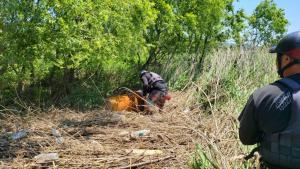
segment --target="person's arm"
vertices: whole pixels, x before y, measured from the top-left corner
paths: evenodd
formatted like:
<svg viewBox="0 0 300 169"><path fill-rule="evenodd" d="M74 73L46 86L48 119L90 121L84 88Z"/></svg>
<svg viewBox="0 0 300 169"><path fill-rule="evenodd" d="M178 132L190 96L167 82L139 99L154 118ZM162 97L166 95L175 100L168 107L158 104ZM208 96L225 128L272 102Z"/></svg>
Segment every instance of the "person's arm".
<svg viewBox="0 0 300 169"><path fill-rule="evenodd" d="M144 75L141 77L142 83L143 81L143 86L148 86L149 83L147 78L146 75Z"/></svg>
<svg viewBox="0 0 300 169"><path fill-rule="evenodd" d="M141 78L143 85L143 95L146 96L148 92L149 84L148 80L146 76L147 75L143 75Z"/></svg>
<svg viewBox="0 0 300 169"><path fill-rule="evenodd" d="M261 135L262 134L260 130L259 129L258 123L256 115L255 104L254 105L253 95L251 95L248 100L248 101L243 110L238 118L239 122L240 120L239 137L241 141L244 145L252 145L257 143L260 141Z"/></svg>

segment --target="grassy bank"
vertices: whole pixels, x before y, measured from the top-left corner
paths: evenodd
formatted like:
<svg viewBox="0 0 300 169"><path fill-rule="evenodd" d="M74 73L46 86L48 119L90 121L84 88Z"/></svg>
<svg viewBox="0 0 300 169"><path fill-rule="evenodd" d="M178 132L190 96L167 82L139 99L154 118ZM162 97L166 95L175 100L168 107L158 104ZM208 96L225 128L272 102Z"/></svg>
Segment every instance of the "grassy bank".
<svg viewBox="0 0 300 169"><path fill-rule="evenodd" d="M206 58L202 74L198 77L196 82L189 82L188 77L177 76L179 79L173 79L174 83L173 87L176 88L181 82L180 80L185 79L185 86L188 82L188 86L182 91L191 96L182 106L189 110L200 109L194 113L198 115L198 119L194 119L194 123L198 123L197 131L203 135L203 141L200 142L191 161L192 168L253 168L254 161L246 162L232 158L239 155L248 153L254 146L244 146L239 142L238 135L238 123L237 118L249 96L255 89L271 82L278 78L276 73L275 58L267 52L266 48L259 49L244 50L232 49L224 49L215 51ZM187 70L190 67L186 66Z"/></svg>

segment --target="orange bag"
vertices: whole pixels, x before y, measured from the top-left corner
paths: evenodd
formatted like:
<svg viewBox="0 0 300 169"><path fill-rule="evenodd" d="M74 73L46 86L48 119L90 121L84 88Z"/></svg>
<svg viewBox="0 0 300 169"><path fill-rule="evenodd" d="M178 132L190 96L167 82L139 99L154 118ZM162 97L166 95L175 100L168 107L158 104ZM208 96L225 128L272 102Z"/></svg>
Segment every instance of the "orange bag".
<svg viewBox="0 0 300 169"><path fill-rule="evenodd" d="M115 96L111 96L113 97L108 98L107 105L108 109L109 109L112 111L125 111L123 110L132 111L141 111L141 107L143 106L144 102L142 98L136 93L135 94L121 95Z"/></svg>

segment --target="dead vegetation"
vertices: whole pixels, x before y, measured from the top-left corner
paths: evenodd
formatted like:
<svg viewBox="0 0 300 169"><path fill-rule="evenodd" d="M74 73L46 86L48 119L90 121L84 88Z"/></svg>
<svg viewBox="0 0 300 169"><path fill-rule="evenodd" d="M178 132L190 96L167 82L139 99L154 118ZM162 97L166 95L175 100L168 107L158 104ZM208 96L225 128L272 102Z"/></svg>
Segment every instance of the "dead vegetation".
<svg viewBox="0 0 300 169"><path fill-rule="evenodd" d="M0 168L39 168L43 167L50 168L132 168L144 167L149 168L189 168L191 160L196 148L196 144L200 145L216 165L222 168L230 168L231 165L230 158L241 153L236 132L236 118L230 114L223 112L216 113L215 109L209 114L203 112L199 106L195 106L193 93L198 92L196 87L192 87L185 94L180 92L172 93L173 100L168 104L163 113L156 113L149 115L133 112L110 112L106 110L97 110L86 112L76 112L68 109L62 110L53 109L46 113L30 114L22 118L14 115L6 114L1 120L2 136L6 133L25 129L29 130L27 137L14 141L3 138L0 140L1 158ZM50 153L55 152L59 154L59 160L48 163L37 164L33 157L41 153ZM144 137L134 138L130 137L130 132L143 129L149 129L151 134ZM55 137L51 132L52 128L58 130L64 139L62 144L57 143ZM145 150L160 150L160 153L146 153ZM136 153L139 149L143 153Z"/></svg>

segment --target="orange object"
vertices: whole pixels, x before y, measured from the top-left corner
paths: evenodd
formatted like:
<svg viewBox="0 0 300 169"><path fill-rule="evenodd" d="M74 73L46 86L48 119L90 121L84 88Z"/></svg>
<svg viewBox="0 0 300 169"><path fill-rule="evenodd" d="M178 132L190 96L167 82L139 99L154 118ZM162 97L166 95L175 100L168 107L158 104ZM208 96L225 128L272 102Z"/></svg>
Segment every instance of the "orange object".
<svg viewBox="0 0 300 169"><path fill-rule="evenodd" d="M137 111L141 110L141 108L144 103L143 99L139 95L135 93L136 94L121 95L117 96L113 96L109 98L108 97L107 106L111 111L125 111L123 110L132 111Z"/></svg>

